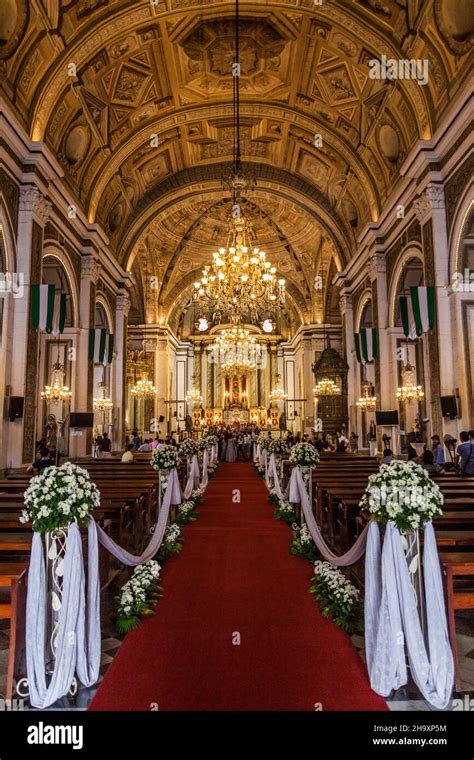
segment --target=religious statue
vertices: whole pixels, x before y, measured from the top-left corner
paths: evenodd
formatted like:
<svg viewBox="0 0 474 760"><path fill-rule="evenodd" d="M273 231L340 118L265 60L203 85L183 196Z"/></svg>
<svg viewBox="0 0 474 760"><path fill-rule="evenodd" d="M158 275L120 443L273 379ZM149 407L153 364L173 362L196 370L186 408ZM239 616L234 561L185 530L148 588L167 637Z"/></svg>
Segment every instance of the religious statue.
<svg viewBox="0 0 474 760"><path fill-rule="evenodd" d="M45 441L45 444L51 454L55 452L57 448L58 436L58 426L55 414L49 414L47 422L45 426L43 437Z"/></svg>

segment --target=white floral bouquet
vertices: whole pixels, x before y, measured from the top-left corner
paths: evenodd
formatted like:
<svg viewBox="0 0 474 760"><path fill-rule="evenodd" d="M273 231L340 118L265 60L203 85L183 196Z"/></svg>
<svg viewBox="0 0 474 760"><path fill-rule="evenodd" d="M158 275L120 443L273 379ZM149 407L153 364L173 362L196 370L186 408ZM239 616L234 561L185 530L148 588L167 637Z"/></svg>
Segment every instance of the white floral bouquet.
<svg viewBox="0 0 474 760"><path fill-rule="evenodd" d="M67 462L60 467L53 466L46 468L39 474L31 479L30 483L24 495L25 508L22 513L20 520L23 524L31 521L33 531L43 533L66 527L75 520L82 526L87 524L88 517L96 506L100 506L100 493L95 484L91 481L88 471L70 462Z"/></svg>
<svg viewBox="0 0 474 760"><path fill-rule="evenodd" d="M203 501L204 497L204 490L200 488L195 488L192 492L189 500L193 502L195 505L199 504Z"/></svg>
<svg viewBox="0 0 474 760"><path fill-rule="evenodd" d="M313 445L309 443L303 442L294 445L291 449L290 452L289 460L292 466L309 467L315 467L319 459L318 453Z"/></svg>
<svg viewBox="0 0 474 760"><path fill-rule="evenodd" d="M287 452L289 448L287 442L281 438L270 439L270 444L269 442L268 449L269 453L272 453L279 456Z"/></svg>
<svg viewBox="0 0 474 760"><path fill-rule="evenodd" d="M175 522L166 528L165 532L158 554L158 558L161 563L163 563L173 555L178 553L182 550L181 535L181 530L178 524Z"/></svg>
<svg viewBox="0 0 474 760"><path fill-rule="evenodd" d="M192 501L188 500L188 501L183 502L178 506L178 510L176 520L179 525L184 525L197 519L193 514L197 505Z"/></svg>
<svg viewBox="0 0 474 760"><path fill-rule="evenodd" d="M274 511L274 515L276 519L279 519L285 522L289 525L293 525L295 518L295 513L293 508L290 502L282 500L280 500L277 505Z"/></svg>
<svg viewBox="0 0 474 760"><path fill-rule="evenodd" d="M172 445L162 445L155 448L153 451L151 459L151 466L156 470L172 469L178 467L180 461L178 451L176 447Z"/></svg>
<svg viewBox="0 0 474 760"><path fill-rule="evenodd" d="M119 633L126 633L139 625L141 617L154 615L153 606L158 602L159 596L157 592L158 580L161 568L158 562L150 560L135 568L129 581L122 587L120 595L116 597L117 609L117 615L116 626Z"/></svg>
<svg viewBox="0 0 474 760"><path fill-rule="evenodd" d="M198 452L198 444L196 440L188 438L180 445L179 449L179 453L184 456L191 457Z"/></svg>
<svg viewBox="0 0 474 760"><path fill-rule="evenodd" d="M264 449L268 450L270 445L272 442L272 438L266 435L261 434L257 437L256 442L257 445L260 446L260 449Z"/></svg>
<svg viewBox="0 0 474 760"><path fill-rule="evenodd" d="M340 627L349 633L362 633L363 625L362 603L359 592L337 567L328 562L319 560L314 563L314 573L313 582L310 591L319 603L322 615L331 619Z"/></svg>
<svg viewBox="0 0 474 760"><path fill-rule="evenodd" d="M218 439L216 435L214 434L210 434L206 436L205 436L203 440L207 441L206 442L207 447L210 448L218 443Z"/></svg>
<svg viewBox="0 0 474 760"><path fill-rule="evenodd" d="M317 554L315 545L309 530L306 524L300 526L296 523L293 523L291 527L294 533L294 537L290 546L290 553L293 555L302 557L312 562L316 559Z"/></svg>
<svg viewBox="0 0 474 760"><path fill-rule="evenodd" d="M443 496L438 486L429 476L426 470L415 464L397 460L389 464L381 465L379 472L370 476L367 487L360 503L360 507L368 511L377 521L385 524L393 520L398 529L403 533L414 531L421 527L424 523L432 520L434 516L442 514Z"/></svg>

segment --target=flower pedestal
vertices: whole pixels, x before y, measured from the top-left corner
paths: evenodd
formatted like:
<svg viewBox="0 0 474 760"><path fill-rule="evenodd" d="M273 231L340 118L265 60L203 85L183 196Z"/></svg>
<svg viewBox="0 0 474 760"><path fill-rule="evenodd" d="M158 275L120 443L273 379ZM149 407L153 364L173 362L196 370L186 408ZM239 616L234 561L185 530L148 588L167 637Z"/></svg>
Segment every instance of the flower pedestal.
<svg viewBox="0 0 474 760"><path fill-rule="evenodd" d="M421 554L419 530L400 534L402 546L404 551L417 606L421 628L425 634L425 615L424 596L423 579L421 563Z"/></svg>

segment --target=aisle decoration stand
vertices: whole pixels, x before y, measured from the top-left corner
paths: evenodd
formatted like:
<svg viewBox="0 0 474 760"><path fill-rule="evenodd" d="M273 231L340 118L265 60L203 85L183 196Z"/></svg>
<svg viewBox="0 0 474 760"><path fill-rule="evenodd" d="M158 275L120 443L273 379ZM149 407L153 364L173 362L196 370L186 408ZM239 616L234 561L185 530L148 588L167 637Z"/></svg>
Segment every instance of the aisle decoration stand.
<svg viewBox="0 0 474 760"><path fill-rule="evenodd" d="M361 504L371 515L370 521L351 549L342 556L335 555L327 545L313 515L310 502L312 465L307 462L309 444L298 444L290 451L290 460L294 465L285 496L291 504L301 504L304 519L314 542L324 559L335 566L346 566L356 563L366 551L365 580L365 631L367 662L372 689L384 697L408 682L406 656L413 679L426 700L440 710L449 704L454 678L454 664L449 639L441 574L432 517L442 513L443 497L438 487L429 477L428 473L416 464L396 461L389 465L382 465L379 473L371 476ZM419 528L424 530L423 563L419 551ZM386 527L381 549L380 524Z"/></svg>

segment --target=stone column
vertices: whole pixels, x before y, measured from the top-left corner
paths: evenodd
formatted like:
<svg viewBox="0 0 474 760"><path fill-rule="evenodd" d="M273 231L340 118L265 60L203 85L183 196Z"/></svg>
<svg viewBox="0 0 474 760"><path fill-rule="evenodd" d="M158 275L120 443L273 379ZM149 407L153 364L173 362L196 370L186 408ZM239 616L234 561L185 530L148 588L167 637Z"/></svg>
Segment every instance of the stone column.
<svg viewBox="0 0 474 760"><path fill-rule="evenodd" d="M163 437L167 430L167 422L168 406L165 402L167 398L168 390L169 366L168 343L167 338L161 336L156 340L155 353L155 385L158 390L157 396L155 402L155 416L158 420L163 416L163 421L158 423L161 436ZM170 407L174 410L174 406Z"/></svg>
<svg viewBox="0 0 474 760"><path fill-rule="evenodd" d="M22 298L13 299L14 315L12 329L10 372L11 384L11 395L24 397L24 407L23 418L9 423L8 446L9 450L7 463L14 467L32 461L35 453L35 440L39 437L35 428L36 409L38 401L38 367L39 335L31 324L31 284L41 284L42 265L43 230L50 213L51 204L35 186L31 185L20 188L16 269L24 277L24 293Z"/></svg>
<svg viewBox="0 0 474 760"><path fill-rule="evenodd" d="M314 420L315 405L313 392L312 390L314 386L313 359L312 336L308 334L303 337L302 344L302 390L301 398L306 398L306 403L296 404L296 408L300 407L302 418L302 431L308 433L311 431L311 422L305 418L309 417ZM301 392L299 387L297 391L299 397Z"/></svg>
<svg viewBox="0 0 474 760"><path fill-rule="evenodd" d="M117 295L115 322L114 353L114 357L112 370L113 374L113 400L115 413L114 416L115 422L113 432L113 449L124 449L125 437L126 384L127 344L127 332L128 314L131 306L131 302L127 293L122 292Z"/></svg>
<svg viewBox="0 0 474 760"><path fill-rule="evenodd" d="M75 370L75 382L73 400L73 411L83 412L92 411L93 377L93 362L89 360L89 329L95 328L95 306L96 286L101 269L100 263L93 254L88 252L81 258L81 277L79 299L79 324L78 347ZM81 430L82 435L75 435L70 437L70 451L72 456L84 456L91 453L92 430Z"/></svg>
<svg viewBox="0 0 474 760"><path fill-rule="evenodd" d="M339 304L343 322L343 340L344 352L349 368L347 379L348 409L349 413L349 426L350 430L357 430L356 383L358 364L354 348L354 324L352 294L346 287L340 292Z"/></svg>
<svg viewBox="0 0 474 760"><path fill-rule="evenodd" d="M454 346L447 284L450 282L447 227L446 223L444 189L442 185L429 183L426 189L414 202L416 215L422 227L422 238L424 258L424 285L436 287L436 325L434 331L427 334L431 404L430 416L432 423L432 432L441 435L445 433L456 434L456 422L442 417L441 412L440 395L453 395L455 387L455 371L452 353L449 347Z"/></svg>
<svg viewBox="0 0 474 760"><path fill-rule="evenodd" d="M378 346L378 355L375 361L375 381L377 400L377 409L388 409L393 408L395 401L391 394L390 371L391 366L389 345L387 336L388 314L388 308L385 254L377 245L370 258L369 265L369 274L372 286L372 294L374 327L377 328Z"/></svg>

